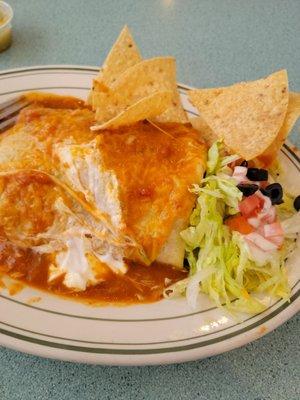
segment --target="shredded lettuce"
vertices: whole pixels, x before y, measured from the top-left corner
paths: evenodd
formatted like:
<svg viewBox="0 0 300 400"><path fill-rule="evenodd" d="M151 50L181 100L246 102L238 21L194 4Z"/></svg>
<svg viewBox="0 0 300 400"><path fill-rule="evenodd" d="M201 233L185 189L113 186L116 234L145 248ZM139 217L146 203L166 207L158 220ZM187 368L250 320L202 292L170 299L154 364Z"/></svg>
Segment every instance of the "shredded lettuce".
<svg viewBox="0 0 300 400"><path fill-rule="evenodd" d="M167 297L185 294L188 302L191 307L195 308L200 291L207 294L220 307L224 305L230 310L245 312L253 314L261 312L265 309L265 305L259 300L257 294L266 293L276 296L288 298L290 293L284 266L285 250L274 252L259 264L253 259L247 243L243 236L237 232L230 232L229 228L224 224L224 219L228 216L238 212L238 203L242 198L242 194L236 186L235 180L231 178L227 164L238 159L238 156L221 157L222 147L221 142L217 142L209 149L206 176L199 184L192 187L191 191L198 195L196 206L190 217L190 226L180 233L185 243L186 256L189 266L189 277L166 289L165 296Z"/></svg>

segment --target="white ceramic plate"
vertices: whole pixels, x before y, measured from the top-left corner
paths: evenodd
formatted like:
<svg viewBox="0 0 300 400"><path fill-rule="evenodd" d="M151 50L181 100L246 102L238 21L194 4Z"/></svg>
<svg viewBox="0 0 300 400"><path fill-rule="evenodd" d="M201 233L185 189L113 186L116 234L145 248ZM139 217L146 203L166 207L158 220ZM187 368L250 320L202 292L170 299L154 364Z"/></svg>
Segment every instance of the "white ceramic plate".
<svg viewBox="0 0 300 400"><path fill-rule="evenodd" d="M240 316L239 320L234 319L224 311L216 308L205 295L201 296L201 306L196 310L189 309L184 299L172 300L165 300L152 304L123 307L93 307L67 300L30 288L25 289L15 296L10 296L5 289L0 292L0 344L21 351L45 357L81 362L117 365L139 365L172 363L198 359L224 352L243 345L260 337L280 325L299 311L300 301L299 297L300 289L299 281L300 271L296 264L300 257L299 251L288 263L288 272L292 293L290 302L280 301L270 302L267 310L256 316ZM0 72L0 103L25 91L37 90L72 95L85 98L97 69L92 67L56 66L44 66ZM299 178L300 160L286 144L280 155L287 172L286 178L298 193L300 193ZM179 85L183 103L189 113L196 112L187 101L186 94L187 86ZM30 304L29 300L37 296L42 298L38 303Z"/></svg>

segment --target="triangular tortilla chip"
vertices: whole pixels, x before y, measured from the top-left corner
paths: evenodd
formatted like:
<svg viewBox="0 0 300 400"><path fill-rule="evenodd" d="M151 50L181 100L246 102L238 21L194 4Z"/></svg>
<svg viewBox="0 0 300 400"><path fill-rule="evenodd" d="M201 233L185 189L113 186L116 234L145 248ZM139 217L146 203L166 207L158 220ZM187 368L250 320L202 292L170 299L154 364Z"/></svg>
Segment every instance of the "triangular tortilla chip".
<svg viewBox="0 0 300 400"><path fill-rule="evenodd" d="M96 79L104 84L109 87L125 70L140 62L142 59L138 48L135 43L130 31L128 27L125 25L119 36L117 40L110 51L107 57L100 70L99 74Z"/></svg>
<svg viewBox="0 0 300 400"><path fill-rule="evenodd" d="M173 93L172 102L166 110L160 115L155 118L155 121L162 122L173 122L184 123L189 122L181 103L176 81L176 69L175 60L170 57L160 57L143 61L136 45L127 26L125 26L115 44L111 50L100 70L99 74L93 82L93 87L88 97L87 103L92 105L92 109L96 112L96 119L99 124L103 124L111 119L115 118L130 107L137 103L145 97L147 97L157 92L172 91Z"/></svg>
<svg viewBox="0 0 300 400"><path fill-rule="evenodd" d="M170 91L166 91L162 92L157 92L147 97L143 98L129 107L124 111L120 112L117 116L102 124L93 126L90 128L93 130L114 129L120 126L125 126L130 125L142 120L147 119L151 119L161 114L169 107L172 102L173 93Z"/></svg>
<svg viewBox="0 0 300 400"><path fill-rule="evenodd" d="M125 70L141 61L142 59L138 47L134 41L129 28L125 25L115 43L111 49L99 72L99 73L93 83L93 88L89 94L87 102L93 106L93 93L101 90L107 91L109 87Z"/></svg>
<svg viewBox="0 0 300 400"><path fill-rule="evenodd" d="M252 159L262 154L275 139L284 120L287 111L288 101L288 84L287 73L284 69L272 74L266 78L255 81L238 83L229 87L209 89L200 89L189 91L189 98L192 103L200 112L205 121L216 134L219 139L223 139L225 143L231 151L236 153L245 159Z"/></svg>
<svg viewBox="0 0 300 400"><path fill-rule="evenodd" d="M189 94L189 99L195 106L198 110L201 110L202 108L210 106L212 103L216 98L217 97L224 92L225 87L222 87L218 88L197 89L189 91L188 96Z"/></svg>
<svg viewBox="0 0 300 400"><path fill-rule="evenodd" d="M128 107L149 96L159 91L173 91L173 103L162 117L166 118L164 122L187 122L187 118L180 102L179 95L177 91L176 78L176 68L175 59L171 57L158 57L142 61L128 69L110 86L110 90L106 92L105 91L94 93L93 100L93 107L97 109L96 118L99 123L103 123L118 115Z"/></svg>
<svg viewBox="0 0 300 400"><path fill-rule="evenodd" d="M300 93L290 92L289 95L289 101L286 116L284 120L283 124L275 140L267 149L262 155L257 158L258 163L262 166L266 167L272 164L272 163L276 158L281 147L295 124L297 120L300 116Z"/></svg>

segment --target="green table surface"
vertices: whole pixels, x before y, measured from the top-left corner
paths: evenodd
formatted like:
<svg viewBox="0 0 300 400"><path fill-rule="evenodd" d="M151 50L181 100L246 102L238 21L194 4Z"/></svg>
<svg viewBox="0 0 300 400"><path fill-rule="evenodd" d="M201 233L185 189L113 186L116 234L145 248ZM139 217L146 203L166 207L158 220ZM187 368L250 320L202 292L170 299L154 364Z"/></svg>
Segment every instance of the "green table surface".
<svg viewBox="0 0 300 400"><path fill-rule="evenodd" d="M129 25L144 56L173 55L177 60L179 81L190 85L206 87L227 85L237 81L259 78L281 68L288 68L291 89L300 91L300 0L247 0L97 0L9 0L15 12L14 24L14 39L12 47L0 55L0 70L24 66L48 64L69 64L100 65L123 25ZM300 319L298 315L275 331L255 342L241 348L209 359L183 364L164 366L125 368L83 365L43 359L0 348L0 400L101 399L195 399L296 400L300 398L299 379L300 372L299 343ZM300 145L299 132L297 127L290 138L294 143Z"/></svg>

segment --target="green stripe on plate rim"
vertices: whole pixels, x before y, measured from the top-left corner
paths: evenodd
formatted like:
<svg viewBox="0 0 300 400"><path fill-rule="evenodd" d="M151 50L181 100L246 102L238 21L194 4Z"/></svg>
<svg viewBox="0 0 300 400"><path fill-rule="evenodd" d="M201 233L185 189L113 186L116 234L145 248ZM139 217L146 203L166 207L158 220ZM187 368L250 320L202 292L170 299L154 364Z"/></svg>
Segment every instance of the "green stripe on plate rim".
<svg viewBox="0 0 300 400"><path fill-rule="evenodd" d="M73 351L86 353L120 355L144 355L180 352L199 348L222 342L226 340L231 339L239 335L247 332L269 321L284 310L299 297L300 290L291 297L290 302L286 302L277 309L265 317L251 325L229 334L202 342L183 346L153 349L136 349L132 350L122 349L97 348L80 346L70 345L47 341L27 336L4 330L5 329L0 328L0 333L7 336L20 340L39 345L69 351Z"/></svg>
<svg viewBox="0 0 300 400"><path fill-rule="evenodd" d="M213 335L223 332L227 330L232 329L239 325L243 325L253 319L269 311L281 302L282 302L282 299L278 299L275 303L265 310L248 318L245 320L236 324L205 334L197 336L190 337L182 339L165 341L155 342L136 343L106 342L99 342L80 340L61 337L50 335L45 334L29 330L8 324L0 320L0 324L4 325L11 328L36 335L37 335L53 339L57 339L67 341L79 343L102 345L139 346L142 345L144 346L155 345L174 343L182 342L190 340L193 340ZM296 284L292 287L291 291L293 291L300 281L298 280Z"/></svg>

